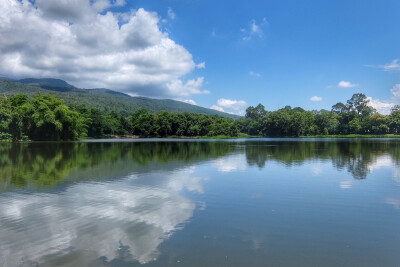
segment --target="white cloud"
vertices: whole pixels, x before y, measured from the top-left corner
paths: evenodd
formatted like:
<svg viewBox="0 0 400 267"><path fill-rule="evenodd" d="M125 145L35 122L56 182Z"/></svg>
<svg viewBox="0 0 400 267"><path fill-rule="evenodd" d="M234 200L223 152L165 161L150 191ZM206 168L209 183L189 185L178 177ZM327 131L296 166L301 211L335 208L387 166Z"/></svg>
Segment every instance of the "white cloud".
<svg viewBox="0 0 400 267"><path fill-rule="evenodd" d="M245 101L241 100L232 100L228 99L220 98L217 102L218 105L214 105L211 107L209 108L223 112L227 112L227 113L239 115L243 115L247 104Z"/></svg>
<svg viewBox="0 0 400 267"><path fill-rule="evenodd" d="M384 115L387 115L391 113L391 108L395 106L400 104L400 84L395 84L391 90L392 95L391 100L392 101L382 101L378 99L374 99L371 97L366 98L370 101L369 104L370 106L374 108L380 113Z"/></svg>
<svg viewBox="0 0 400 267"><path fill-rule="evenodd" d="M221 98L222 99L218 99L217 104L218 102L218 105L229 110L232 110L237 111L242 109L246 107L247 105L247 103L245 101L241 100L233 100Z"/></svg>
<svg viewBox="0 0 400 267"><path fill-rule="evenodd" d="M206 67L205 62L202 62L198 64L195 66L199 69L205 69Z"/></svg>
<svg viewBox="0 0 400 267"><path fill-rule="evenodd" d="M383 102L378 99L372 99L371 97L367 97L367 98L370 102L369 101L369 106L373 107L379 113L385 115L387 115L391 113L391 108L396 104L392 103Z"/></svg>
<svg viewBox="0 0 400 267"><path fill-rule="evenodd" d="M359 86L359 84L354 84L348 81L341 81L338 83L338 87L345 88L350 88Z"/></svg>
<svg viewBox="0 0 400 267"><path fill-rule="evenodd" d="M172 20L174 20L176 18L176 14L175 13L170 6L169 8L168 6L168 17Z"/></svg>
<svg viewBox="0 0 400 267"><path fill-rule="evenodd" d="M267 22L266 18L262 18L264 19L260 22L262 23L257 24L256 20L251 20L247 28L241 28L240 31L241 31L243 35L242 40L245 41L249 41L253 39L255 37L262 38L264 35L264 27L268 25L268 20Z"/></svg>
<svg viewBox="0 0 400 267"><path fill-rule="evenodd" d="M382 65L379 67L386 71L400 71L400 66L399 61L400 60L396 59L394 60L390 63L383 65Z"/></svg>
<svg viewBox="0 0 400 267"><path fill-rule="evenodd" d="M209 108L215 110L222 112L225 112L223 108L216 105L214 105Z"/></svg>
<svg viewBox="0 0 400 267"><path fill-rule="evenodd" d="M310 98L311 101L318 102L323 100L323 98L318 96L314 96Z"/></svg>
<svg viewBox="0 0 400 267"><path fill-rule="evenodd" d="M198 105L197 104L194 100L189 99L187 100L180 100L183 102L194 105Z"/></svg>
<svg viewBox="0 0 400 267"><path fill-rule="evenodd" d="M391 92L393 96L393 98L398 99L396 100L400 100L400 84L396 84L391 90Z"/></svg>
<svg viewBox="0 0 400 267"><path fill-rule="evenodd" d="M261 74L251 71L249 72L250 76L257 77L257 78L261 77Z"/></svg>
<svg viewBox="0 0 400 267"><path fill-rule="evenodd" d="M110 7L123 5L126 1L92 0L38 0L34 2L13 0L1 0L0 5L0 73L14 78L33 77L51 77L63 79L79 87L88 88L104 87L132 94L163 97L178 97L207 92L200 89L203 82L203 78L186 81L182 81L182 77L194 70L196 66L189 51L169 38L167 33L161 31L159 27L159 16L155 13L140 9L122 13L114 13L108 10Z"/></svg>
<svg viewBox="0 0 400 267"><path fill-rule="evenodd" d="M176 80L172 81L166 85L169 90L170 95L181 96L187 96L195 94L209 94L209 90L201 90L202 84L203 86L204 79L205 78L201 77L195 80L190 80L184 84L181 80Z"/></svg>

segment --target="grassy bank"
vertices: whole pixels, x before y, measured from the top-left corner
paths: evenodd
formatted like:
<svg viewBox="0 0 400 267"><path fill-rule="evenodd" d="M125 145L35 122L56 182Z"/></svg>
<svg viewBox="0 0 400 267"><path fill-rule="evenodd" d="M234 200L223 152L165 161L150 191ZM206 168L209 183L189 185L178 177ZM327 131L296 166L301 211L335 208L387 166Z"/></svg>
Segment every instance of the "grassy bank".
<svg viewBox="0 0 400 267"><path fill-rule="evenodd" d="M203 136L197 138L199 139L230 139L247 138L260 138L263 136L255 136L242 133L241 132L238 136L234 137L225 135L209 136Z"/></svg>
<svg viewBox="0 0 400 267"><path fill-rule="evenodd" d="M307 136L303 136L301 137L308 138L400 138L400 135L396 134L392 134L376 135L358 134L350 134L346 135L321 135Z"/></svg>

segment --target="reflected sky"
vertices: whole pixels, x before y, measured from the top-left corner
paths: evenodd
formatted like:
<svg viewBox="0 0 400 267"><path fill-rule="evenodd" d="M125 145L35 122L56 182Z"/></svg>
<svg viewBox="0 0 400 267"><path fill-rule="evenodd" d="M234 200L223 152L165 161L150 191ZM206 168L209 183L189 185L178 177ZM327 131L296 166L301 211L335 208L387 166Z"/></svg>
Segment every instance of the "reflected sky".
<svg viewBox="0 0 400 267"><path fill-rule="evenodd" d="M54 192L45 192L33 194L19 193L0 195L0 215L1 221L0 238L0 258L6 267L15 264L15 259L32 263L40 263L46 261L57 263L59 259L74 262L79 265L88 264L92 261L100 258L104 261L111 261L118 257L122 257L126 260L136 260L143 264L156 259L159 254L157 247L166 239L184 224L192 215L195 208L195 203L179 193L183 190L187 190L199 193L203 192L202 182L203 178L191 176L193 172L193 166L168 174L159 173L140 176L131 175L111 183L98 183L92 182L72 185L62 190Z"/></svg>
<svg viewBox="0 0 400 267"><path fill-rule="evenodd" d="M340 141L278 140L263 140L234 141L138 142L120 142L0 144L0 266L130 266L135 265L158 266L261 266L270 265L301 266L392 266L400 261L397 249L400 242L400 181L399 176L400 140L344 140Z"/></svg>

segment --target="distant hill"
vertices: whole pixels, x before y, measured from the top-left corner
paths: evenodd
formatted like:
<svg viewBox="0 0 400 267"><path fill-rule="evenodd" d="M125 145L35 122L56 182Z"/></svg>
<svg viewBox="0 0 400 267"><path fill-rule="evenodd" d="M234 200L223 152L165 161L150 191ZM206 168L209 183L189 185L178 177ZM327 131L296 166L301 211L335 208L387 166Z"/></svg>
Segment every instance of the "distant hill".
<svg viewBox="0 0 400 267"><path fill-rule="evenodd" d="M46 78L41 79L29 78L25 78L27 79L16 80L16 82L22 83L24 84L36 86L41 87L41 88L55 91L66 92L67 92L72 90L76 88L74 86L69 84L65 81L60 79Z"/></svg>
<svg viewBox="0 0 400 267"><path fill-rule="evenodd" d="M56 79L39 79L29 78L16 81L12 81L0 78L0 94L8 96L19 94L35 95L39 93L44 94L52 94L57 97L62 99L69 105L75 106L80 105L84 105L91 108L97 108L101 110L108 111L124 112L127 114L132 113L141 108L145 108L150 112L155 113L161 111L166 111L174 113L178 113L187 112L212 115L217 115L225 117L239 118L239 116L226 113L174 100L166 99L155 99L144 97L132 97L126 94L106 89L80 89L73 86L62 80Z"/></svg>

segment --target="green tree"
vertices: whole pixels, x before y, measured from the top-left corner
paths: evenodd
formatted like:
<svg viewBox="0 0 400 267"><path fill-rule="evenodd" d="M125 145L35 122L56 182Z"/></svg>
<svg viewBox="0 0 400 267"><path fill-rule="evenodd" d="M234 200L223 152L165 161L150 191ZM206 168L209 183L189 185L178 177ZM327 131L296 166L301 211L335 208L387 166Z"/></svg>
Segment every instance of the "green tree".
<svg viewBox="0 0 400 267"><path fill-rule="evenodd" d="M76 140L80 136L86 132L86 126L84 118L78 112L70 110L70 108L64 104L62 100L58 99L51 95L38 95L26 101L19 107L19 111L21 114L24 131L30 139L35 140Z"/></svg>
<svg viewBox="0 0 400 267"><path fill-rule="evenodd" d="M390 128L389 129L390 120L389 116L386 116L378 113L376 113L371 116L371 117L368 118L368 128L372 134L386 134L389 132Z"/></svg>
<svg viewBox="0 0 400 267"><path fill-rule="evenodd" d="M338 102L338 103L332 106L332 112L334 112L338 114L342 114L348 112L349 110L347 106L341 102Z"/></svg>
<svg viewBox="0 0 400 267"><path fill-rule="evenodd" d="M349 129L351 133L358 133L360 132L362 127L361 126L360 120L357 118L353 118L349 123Z"/></svg>
<svg viewBox="0 0 400 267"><path fill-rule="evenodd" d="M255 107L250 106L246 109L246 113L245 117L248 118L250 118L256 120L257 120L263 117L267 114L267 112L262 104L259 104Z"/></svg>
<svg viewBox="0 0 400 267"><path fill-rule="evenodd" d="M365 95L365 94L360 93L356 93L355 95L354 93L351 99L347 101L347 106L350 111L354 111L356 112L358 116L368 116L372 115L375 111L375 109L368 105L370 101Z"/></svg>
<svg viewBox="0 0 400 267"><path fill-rule="evenodd" d="M394 134L399 134L400 132L400 110L395 110L397 111L393 111L389 117L389 124L391 132L396 133Z"/></svg>

